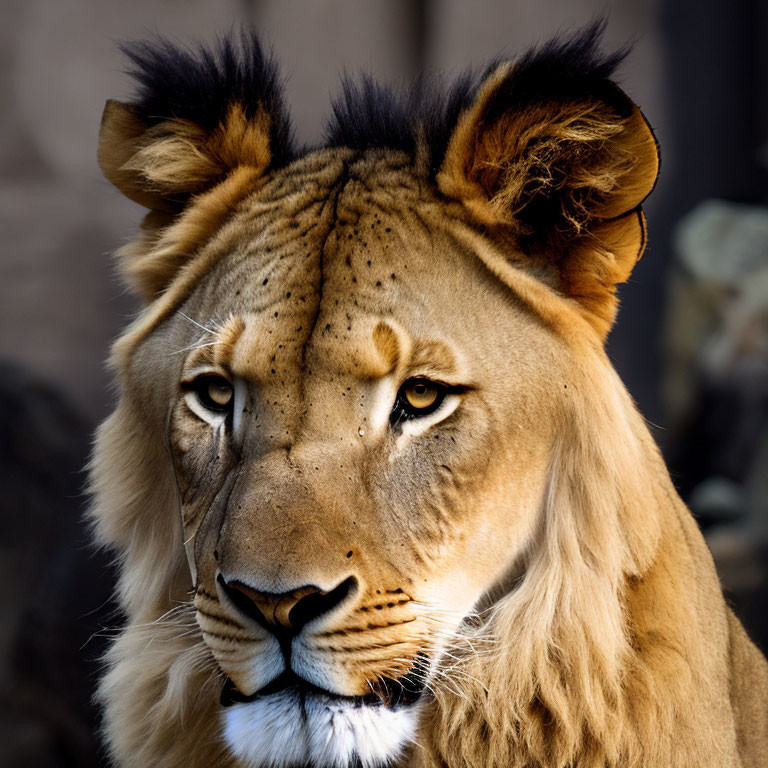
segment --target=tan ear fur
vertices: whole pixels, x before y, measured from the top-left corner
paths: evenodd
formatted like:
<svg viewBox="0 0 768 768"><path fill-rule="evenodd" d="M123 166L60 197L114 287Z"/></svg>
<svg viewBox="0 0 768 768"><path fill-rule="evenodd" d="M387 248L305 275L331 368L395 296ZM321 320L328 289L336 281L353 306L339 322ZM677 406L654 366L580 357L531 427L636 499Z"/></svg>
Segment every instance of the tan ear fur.
<svg viewBox="0 0 768 768"><path fill-rule="evenodd" d="M232 102L223 121L210 133L188 120L169 119L148 128L132 107L110 100L105 107L99 141L99 163L107 179L130 199L151 209L142 225L143 234L118 252L120 270L131 286L136 287L147 302L163 291L179 269L225 220L237 202L255 187L268 168L271 160L269 143L270 117L263 109L249 120L240 104Z"/></svg>
<svg viewBox="0 0 768 768"><path fill-rule="evenodd" d="M585 312L584 317L602 338L606 337L614 321L618 307L616 295L617 285L626 281L645 248L646 238L646 226L644 213L638 208L623 216L597 225L589 236L575 242L560 263L561 290L567 295L577 300Z"/></svg>
<svg viewBox="0 0 768 768"><path fill-rule="evenodd" d="M177 211L190 195L198 194L216 184L230 171L239 166L246 166L261 174L268 168L271 158L269 140L270 118L262 109L255 118L248 119L241 105L235 102L230 105L223 121L210 133L190 121L182 119L165 120L151 127L147 126L130 106L109 100L104 109L99 140L99 164L106 177L129 198L154 210Z"/></svg>
<svg viewBox="0 0 768 768"><path fill-rule="evenodd" d="M171 211L178 208L152 190L147 188L142 179L134 170L125 167L135 155L148 128L133 108L127 105L114 100L108 100L103 111L99 135L98 152L98 163L106 178L128 198L150 209Z"/></svg>
<svg viewBox="0 0 768 768"><path fill-rule="evenodd" d="M437 181L440 192L462 202L474 220L492 230L502 228L507 239L511 233L521 250L557 265L561 278L560 290L581 302L588 319L604 338L616 312L615 285L626 280L645 247L645 225L638 207L653 188L660 167L655 137L639 109L610 80L602 83L599 95L587 93L571 99L533 99L521 104L519 96L507 109L503 100L511 98L507 86L515 73L514 64L503 63L487 78L472 106L462 114L450 141Z"/></svg>

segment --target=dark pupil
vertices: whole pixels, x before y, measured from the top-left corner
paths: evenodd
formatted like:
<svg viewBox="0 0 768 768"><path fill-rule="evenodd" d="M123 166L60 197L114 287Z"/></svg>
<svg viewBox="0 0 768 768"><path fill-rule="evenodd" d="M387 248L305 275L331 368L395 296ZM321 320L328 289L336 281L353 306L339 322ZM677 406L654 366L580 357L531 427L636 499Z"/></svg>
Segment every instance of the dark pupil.
<svg viewBox="0 0 768 768"><path fill-rule="evenodd" d="M426 385L422 383L423 384L416 384L414 388L417 394L423 394L426 390Z"/></svg>

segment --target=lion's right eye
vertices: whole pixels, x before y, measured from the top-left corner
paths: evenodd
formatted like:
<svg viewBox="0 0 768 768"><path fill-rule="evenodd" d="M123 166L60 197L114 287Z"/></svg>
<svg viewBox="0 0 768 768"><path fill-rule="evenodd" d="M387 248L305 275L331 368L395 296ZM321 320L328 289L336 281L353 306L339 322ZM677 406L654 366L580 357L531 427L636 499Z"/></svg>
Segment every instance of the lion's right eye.
<svg viewBox="0 0 768 768"><path fill-rule="evenodd" d="M234 397L234 391L232 383L225 377L213 374L207 374L183 383L183 388L194 394L201 405L208 410L217 413L225 413L230 412Z"/></svg>

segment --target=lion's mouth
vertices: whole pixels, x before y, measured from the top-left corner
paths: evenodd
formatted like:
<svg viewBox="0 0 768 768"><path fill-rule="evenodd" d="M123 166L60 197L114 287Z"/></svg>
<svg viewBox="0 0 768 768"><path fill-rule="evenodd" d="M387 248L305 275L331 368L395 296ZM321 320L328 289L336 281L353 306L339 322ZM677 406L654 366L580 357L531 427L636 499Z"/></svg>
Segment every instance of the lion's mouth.
<svg viewBox="0 0 768 768"><path fill-rule="evenodd" d="M372 693L361 696L345 696L317 686L303 679L290 670L284 672L268 684L250 695L243 694L228 676L221 693L220 703L224 707L261 700L286 691L295 693L298 699L302 701L309 697L322 698L349 703L356 707L367 706L385 706L391 709L410 706L419 700L425 688L425 676L421 670L426 660L420 658L410 673L400 678L379 678Z"/></svg>
<svg viewBox="0 0 768 768"><path fill-rule="evenodd" d="M419 718L419 704L411 706L388 704L378 696L341 696L309 684L294 676L285 687L286 680L275 681L252 696L236 695L222 711L223 738L240 765L251 767L263 766L298 768L302 766L326 766L330 768L380 768L397 760L415 739Z"/></svg>

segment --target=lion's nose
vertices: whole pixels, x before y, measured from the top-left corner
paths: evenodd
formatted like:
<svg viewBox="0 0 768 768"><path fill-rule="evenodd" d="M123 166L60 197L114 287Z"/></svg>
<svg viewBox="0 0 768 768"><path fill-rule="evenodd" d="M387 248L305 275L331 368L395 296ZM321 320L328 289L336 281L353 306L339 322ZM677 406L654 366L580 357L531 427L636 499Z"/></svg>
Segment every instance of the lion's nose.
<svg viewBox="0 0 768 768"><path fill-rule="evenodd" d="M275 634L298 634L307 623L331 611L347 597L357 584L354 576L347 578L330 591L325 591L315 586L308 585L283 593L274 593L257 590L237 580L226 581L220 573L218 580L222 588L236 608Z"/></svg>

